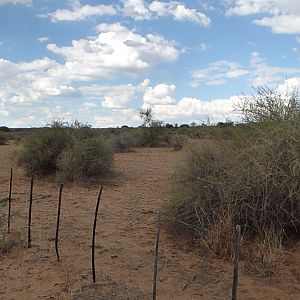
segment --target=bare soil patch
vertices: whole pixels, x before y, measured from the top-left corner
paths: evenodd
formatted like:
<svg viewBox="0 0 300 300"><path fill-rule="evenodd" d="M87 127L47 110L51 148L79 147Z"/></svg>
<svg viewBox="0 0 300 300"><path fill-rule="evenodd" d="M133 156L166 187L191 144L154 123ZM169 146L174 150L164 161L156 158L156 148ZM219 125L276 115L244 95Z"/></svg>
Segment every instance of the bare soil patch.
<svg viewBox="0 0 300 300"><path fill-rule="evenodd" d="M117 154L115 162L118 174L117 183L104 186L97 226L97 247L96 251L97 285L91 284L92 279L90 258L93 217L98 191L98 185L82 186L75 184L66 184L63 193L61 217L60 246L61 263L56 262L53 237L55 233L58 187L53 176L37 178L35 182L32 215L32 249L26 249L25 243L0 256L0 299L134 299L151 299L152 279L152 266L155 240L156 212L168 197L169 186L169 177L181 153L167 148L147 148L128 153ZM230 263L219 260L214 260L204 255L197 249L192 249L186 241L173 235L163 226L161 236L158 282L158 299L230 299L232 268ZM286 254L287 259L278 275L270 279L250 275L241 270L238 294L241 299L300 299L300 253L299 246ZM12 231L20 232L22 241L26 241L30 178L25 177L22 170L15 166L14 171L13 200L12 205L15 216L11 225ZM0 198L7 197L9 170L13 160L14 153L20 146L13 144L0 147Z"/></svg>

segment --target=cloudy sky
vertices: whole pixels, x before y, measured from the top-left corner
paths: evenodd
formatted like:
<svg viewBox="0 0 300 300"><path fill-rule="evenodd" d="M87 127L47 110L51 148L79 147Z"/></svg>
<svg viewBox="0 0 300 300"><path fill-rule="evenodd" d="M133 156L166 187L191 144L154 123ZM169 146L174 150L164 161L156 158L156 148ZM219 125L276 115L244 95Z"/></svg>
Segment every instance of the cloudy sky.
<svg viewBox="0 0 300 300"><path fill-rule="evenodd" d="M40 126L58 118L70 121L75 119L98 127L121 126L125 124L135 126L141 123L137 113L140 108L152 107L157 119L172 123L201 123L209 117L213 122L240 118L234 109L242 93L248 95L254 92L253 87L266 86L283 91L288 87L300 85L300 0L184 0L180 1L154 0L80 0L0 0L0 124L12 127Z"/></svg>

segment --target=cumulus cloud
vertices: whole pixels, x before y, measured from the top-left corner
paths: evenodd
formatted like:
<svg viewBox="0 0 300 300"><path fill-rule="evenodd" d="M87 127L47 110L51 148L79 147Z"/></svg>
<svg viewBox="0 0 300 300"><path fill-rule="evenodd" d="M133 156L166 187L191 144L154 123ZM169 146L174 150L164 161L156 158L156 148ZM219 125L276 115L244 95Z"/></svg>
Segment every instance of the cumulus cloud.
<svg viewBox="0 0 300 300"><path fill-rule="evenodd" d="M204 120L208 116L215 122L221 121L225 121L228 119L235 121L240 119L240 115L235 109L236 105L240 102L240 96L233 96L226 99L217 99L206 101L196 98L185 97L179 100L177 103L169 105L160 105L158 104L153 106L153 110L155 114L159 119L166 120L181 120L189 122L194 121Z"/></svg>
<svg viewBox="0 0 300 300"><path fill-rule="evenodd" d="M98 36L89 39L73 40L71 46L61 47L54 44L48 44L48 49L54 53L62 55L66 61L65 66L68 71L75 79L84 80L112 78L116 72L122 72L130 74L136 74L142 71L149 70L159 63L167 63L174 62L179 56L180 51L175 48L174 43L159 35L154 34L150 34L143 36L117 23L113 24L101 24L96 28L100 32Z"/></svg>
<svg viewBox="0 0 300 300"><path fill-rule="evenodd" d="M192 72L192 81L189 86L196 87L202 83L206 85L221 85L227 83L231 79L246 78L251 86L268 86L272 87L284 79L288 75L300 73L300 69L295 68L277 67L269 66L264 58L260 56L260 54L256 52L252 52L251 54L249 66L245 67L236 62L223 60L210 63L208 68L196 70Z"/></svg>
<svg viewBox="0 0 300 300"><path fill-rule="evenodd" d="M148 20L165 16L172 16L175 21L186 21L195 23L201 26L207 27L211 22L210 18L203 13L194 8L189 8L183 3L176 1L163 2L161 1L154 1L149 4L144 0L121 0L122 5L105 5L103 4L94 6L90 5L81 5L79 0L69 1L72 9L59 9L51 13L39 15L42 17L50 17L52 22L69 21L78 21L85 20L92 16L114 15L119 14L124 16L133 18L135 20Z"/></svg>
<svg viewBox="0 0 300 300"><path fill-rule="evenodd" d="M300 73L300 69L294 68L278 67L268 66L265 59L260 56L258 52L252 52L250 62L252 68L251 75L249 79L252 86L269 86L271 87L283 80L287 75L295 74Z"/></svg>
<svg viewBox="0 0 300 300"><path fill-rule="evenodd" d="M30 5L32 4L32 0L0 0L0 5L8 3L13 4L17 4Z"/></svg>
<svg viewBox="0 0 300 300"><path fill-rule="evenodd" d="M149 6L150 11L154 12L159 16L165 16L169 15L173 17L175 20L182 21L189 21L205 27L209 26L211 22L210 18L195 9L188 8L182 3L175 1L166 2L158 1L153 1Z"/></svg>
<svg viewBox="0 0 300 300"><path fill-rule="evenodd" d="M30 103L52 96L72 93L76 90L70 86L69 87L70 78L64 74L59 74L58 70L64 67L56 62L47 58L42 58L30 62L14 63L0 58L0 85L2 93L2 100L7 102L16 103Z"/></svg>
<svg viewBox="0 0 300 300"><path fill-rule="evenodd" d="M156 86L152 87L147 87L143 98L144 102L144 106L147 106L155 104L159 104L163 105L167 104L171 104L175 102L175 100L172 96L172 95L175 90L175 85L171 84L157 84Z"/></svg>
<svg viewBox="0 0 300 300"><path fill-rule="evenodd" d="M285 93L289 91L298 90L299 92L300 86L300 77L293 77L288 79L287 79L282 83L278 85L277 90L279 93L284 95Z"/></svg>
<svg viewBox="0 0 300 300"><path fill-rule="evenodd" d="M225 2L229 3L226 13L229 15L237 15L241 16L264 13L270 15L270 16L259 19L253 20L254 24L264 26L270 27L274 33L291 34L296 34L300 33L300 2L297 0L234 0Z"/></svg>
<svg viewBox="0 0 300 300"><path fill-rule="evenodd" d="M149 79L147 79L137 85L130 84L132 83L120 85L100 85L82 86L77 89L85 96L94 99L100 100L102 107L112 109L126 109L133 105L136 99L137 101L138 93L144 92L149 83Z"/></svg>
<svg viewBox="0 0 300 300"><path fill-rule="evenodd" d="M192 72L192 77L194 81L191 84L191 86L197 86L199 82L203 82L207 85L220 85L226 83L229 79L238 78L249 74L249 71L242 67L239 63L231 61L223 60L213 62L209 64L208 68L203 69L199 69Z"/></svg>
<svg viewBox="0 0 300 300"><path fill-rule="evenodd" d="M111 5L104 5L102 4L94 6L89 5L85 5L81 6L79 1L75 1L77 2L73 2L72 9L59 9L53 12L46 15L41 15L44 17L48 16L50 17L52 22L67 21L78 21L85 20L90 17L93 16L114 15L118 12L117 11L115 7Z"/></svg>
<svg viewBox="0 0 300 300"><path fill-rule="evenodd" d="M137 124L141 121L140 120L138 112L134 109L125 109L121 110L113 110L109 113L100 116L98 115L94 116L93 121L94 126L97 127L115 127L123 125L129 125L134 123Z"/></svg>
<svg viewBox="0 0 300 300"><path fill-rule="evenodd" d="M123 0L123 6L122 11L125 16L129 16L135 19L136 20L148 20L152 18L151 12L149 10L146 5L144 0Z"/></svg>

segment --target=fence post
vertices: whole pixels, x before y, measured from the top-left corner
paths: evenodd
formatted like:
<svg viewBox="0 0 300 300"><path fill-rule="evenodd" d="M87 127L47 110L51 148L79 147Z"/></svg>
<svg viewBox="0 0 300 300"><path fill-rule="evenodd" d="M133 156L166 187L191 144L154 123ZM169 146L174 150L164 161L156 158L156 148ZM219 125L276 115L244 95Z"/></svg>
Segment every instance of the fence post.
<svg viewBox="0 0 300 300"><path fill-rule="evenodd" d="M57 258L57 261L59 261L60 257L59 258L58 243L59 228L60 220L60 216L61 204L62 192L63 188L63 184L60 185L59 196L58 206L57 217L56 233L55 240L55 246Z"/></svg>
<svg viewBox="0 0 300 300"><path fill-rule="evenodd" d="M232 300L236 300L237 298L238 277L239 265L240 244L241 228L241 226L240 225L236 225L235 231L236 237L235 253L234 258L234 272L233 277L232 296Z"/></svg>
<svg viewBox="0 0 300 300"><path fill-rule="evenodd" d="M93 228L92 243L92 265L93 283L97 282L96 281L96 277L95 264L95 242L96 228L97 218L99 207L100 200L103 188L103 186L101 186L97 200L95 212Z"/></svg>
<svg viewBox="0 0 300 300"><path fill-rule="evenodd" d="M161 218L160 211L158 211L157 218L157 230L156 241L156 245L154 261L153 278L153 291L152 295L153 295L152 299L155 300L156 300L156 291L157 283L156 285L157 279L157 271L158 253L159 247L160 229L160 222Z"/></svg>
<svg viewBox="0 0 300 300"><path fill-rule="evenodd" d="M33 189L34 175L32 175L30 189L30 194L29 205L28 222L28 248L31 248L31 217L32 207L33 193Z"/></svg>
<svg viewBox="0 0 300 300"><path fill-rule="evenodd" d="M8 204L8 235L10 232L10 227L11 211L12 189L13 172L13 168L11 168L10 171L10 180L9 187Z"/></svg>

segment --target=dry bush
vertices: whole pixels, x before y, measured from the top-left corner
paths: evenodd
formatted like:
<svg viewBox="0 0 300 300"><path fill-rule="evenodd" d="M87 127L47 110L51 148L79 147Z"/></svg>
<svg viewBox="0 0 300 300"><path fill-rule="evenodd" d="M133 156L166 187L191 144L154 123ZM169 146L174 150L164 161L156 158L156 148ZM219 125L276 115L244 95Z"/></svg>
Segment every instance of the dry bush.
<svg viewBox="0 0 300 300"><path fill-rule="evenodd" d="M300 224L300 110L295 103L295 94L285 99L285 105L290 108L280 115L282 97L278 99L280 105L276 103L277 95L266 95L268 102L267 109L272 110L271 117L266 119L267 112L263 109L263 118L259 120L260 108L262 104L261 94L258 95L258 108L254 111L254 98L249 109L246 104L243 108L249 122L246 127L239 127L230 139L223 139L204 141L197 144L191 144L186 147L184 158L179 164L173 178L174 182L174 193L172 199L165 207L166 216L195 230L196 234L204 244L219 257L231 256L232 234L235 224L241 224L243 235L250 241L260 240L260 251L264 257L262 266L267 270L264 274L271 274L274 259L272 257L281 246L273 246L283 238L287 238L291 232L299 235ZM274 109L270 105L270 98L272 98ZM249 111L253 112L250 116Z"/></svg>
<svg viewBox="0 0 300 300"><path fill-rule="evenodd" d="M0 145L6 145L8 141L8 135L6 133L0 132Z"/></svg>
<svg viewBox="0 0 300 300"><path fill-rule="evenodd" d="M126 131L125 132L121 132L117 135L114 135L112 138L112 143L114 151L115 152L120 153L129 152L133 151L133 149L137 144L136 140L132 134Z"/></svg>
<svg viewBox="0 0 300 300"><path fill-rule="evenodd" d="M58 158L61 153L67 146L71 144L71 137L66 129L62 128L44 128L35 131L25 137L24 146L22 150L18 154L18 163L22 165L28 175L35 173L44 174L42 173L52 172L56 170L56 162Z"/></svg>
<svg viewBox="0 0 300 300"><path fill-rule="evenodd" d="M113 162L113 153L111 145L108 141L95 130L91 129L87 124L82 124L77 121L70 124L59 121L55 121L47 127L39 129L26 136L23 149L18 154L18 161L24 168L27 174L39 173L42 174L49 172L57 172L58 180L81 180L96 175L100 175L112 170Z"/></svg>
<svg viewBox="0 0 300 300"><path fill-rule="evenodd" d="M279 233L274 233L273 230L265 233L263 239L254 243L244 251L245 260L245 264L244 268L246 272L251 273L257 275L266 276L270 276L275 275L278 270L282 264L284 256L284 252L282 244L282 235Z"/></svg>
<svg viewBox="0 0 300 300"><path fill-rule="evenodd" d="M108 141L99 136L85 139L76 143L71 147L64 150L61 154L57 162L57 166L59 171L58 176L61 181L81 181L93 176L101 175L106 174L111 172L113 168L113 153L111 145Z"/></svg>

